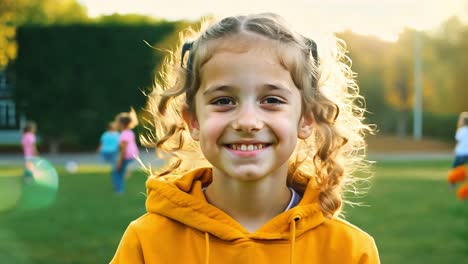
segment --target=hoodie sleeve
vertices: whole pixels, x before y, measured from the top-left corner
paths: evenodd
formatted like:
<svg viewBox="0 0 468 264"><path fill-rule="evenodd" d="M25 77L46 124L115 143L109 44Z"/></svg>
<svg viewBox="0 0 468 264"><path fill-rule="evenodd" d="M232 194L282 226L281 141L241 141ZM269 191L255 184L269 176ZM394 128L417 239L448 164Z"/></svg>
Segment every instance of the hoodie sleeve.
<svg viewBox="0 0 468 264"><path fill-rule="evenodd" d="M363 251L359 259L358 264L380 264L380 261L378 252L374 239L370 238L370 242L369 240L363 248Z"/></svg>
<svg viewBox="0 0 468 264"><path fill-rule="evenodd" d="M144 259L140 242L137 234L132 224L130 224L124 234L121 240L117 250L113 258L109 264L125 264L129 263L134 264L144 264Z"/></svg>

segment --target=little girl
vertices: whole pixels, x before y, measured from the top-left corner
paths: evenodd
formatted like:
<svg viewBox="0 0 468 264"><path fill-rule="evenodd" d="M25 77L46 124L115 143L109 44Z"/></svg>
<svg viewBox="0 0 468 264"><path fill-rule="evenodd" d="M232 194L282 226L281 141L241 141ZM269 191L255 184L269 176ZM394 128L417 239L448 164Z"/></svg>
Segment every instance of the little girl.
<svg viewBox="0 0 468 264"><path fill-rule="evenodd" d="M119 157L117 161L115 170L113 170L113 177L114 191L119 194L123 194L124 190L124 186L125 174L128 167L131 162L138 156L139 152L138 148L136 144L135 134L132 130L138 123L136 115L133 109L129 112L124 112L119 114L116 118L116 122L118 123L118 127L121 132L119 139L120 153Z"/></svg>
<svg viewBox="0 0 468 264"><path fill-rule="evenodd" d="M100 154L103 160L113 166L115 165L116 158L119 152L119 134L117 131L117 122L110 122L108 125L107 130L102 134L100 138L100 142L99 146L97 150Z"/></svg>
<svg viewBox="0 0 468 264"><path fill-rule="evenodd" d="M32 169L32 164L31 162L33 158L37 157L38 153L36 146L36 138L35 134L36 128L36 124L31 121L27 121L23 129L23 132L21 140L25 162L25 171L24 178L25 182L29 183L33 180Z"/></svg>
<svg viewBox="0 0 468 264"><path fill-rule="evenodd" d="M362 123L363 110L354 103L359 97L351 69L341 61L346 60L343 49L334 48L333 52L318 51L316 43L290 29L277 14L260 14L246 16L228 17L202 30L194 39L181 45L181 56L166 66L164 83L156 86L154 93L149 97L148 110L154 115L152 137L143 142L147 144L154 138L156 147L166 156L171 155L167 166L162 168L147 180L147 213L129 225L111 263L360 263L380 263L373 238L358 228L338 217L343 204L342 192L354 179L350 173L363 166L364 133L370 129Z"/></svg>
<svg viewBox="0 0 468 264"><path fill-rule="evenodd" d="M448 176L448 180L452 187L455 187L457 183L461 186L457 190L457 197L461 200L468 199L468 182L466 181L467 175L467 171L465 165L468 161L468 112L462 112L459 117L457 127L455 138L457 142L455 149L455 158L453 163L452 168L449 172Z"/></svg>

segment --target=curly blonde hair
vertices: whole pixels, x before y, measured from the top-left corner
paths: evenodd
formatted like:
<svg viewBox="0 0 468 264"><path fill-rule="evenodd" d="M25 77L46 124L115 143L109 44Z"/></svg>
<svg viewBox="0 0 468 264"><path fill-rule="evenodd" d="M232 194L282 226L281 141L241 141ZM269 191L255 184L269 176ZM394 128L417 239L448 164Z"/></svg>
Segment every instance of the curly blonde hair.
<svg viewBox="0 0 468 264"><path fill-rule="evenodd" d="M305 140L299 140L295 150L289 161L288 178L288 185L297 191L303 193L308 182L313 179L320 191L319 199L320 207L325 216L332 217L340 213L343 202L343 191L358 178L351 175L356 171L366 168L364 135L373 129L363 123L364 116L363 99L358 92L358 87L354 79L355 75L350 68L351 61L345 54L344 42L338 40L334 43L334 47L328 50L319 45L318 60L311 53L310 40L292 30L282 18L275 14L265 13L245 16L227 17L215 23L206 23L198 32L191 29L181 34L181 40L178 50L166 59L160 77L148 99L147 110L151 118L147 122L148 135L142 138L142 143L157 148L161 157L168 159L168 165L153 172L155 176L172 175L180 175L192 169L210 165L201 152L199 143L191 138L189 130L182 117L184 107L193 113L195 108L194 99L200 85L200 66L210 59L223 39L251 35L260 35L276 43L281 64L288 69L295 84L302 96L303 111L311 111L315 120L315 128L312 136ZM192 44L188 58L181 53L183 44L190 40ZM296 51L293 56L285 56L285 49Z"/></svg>

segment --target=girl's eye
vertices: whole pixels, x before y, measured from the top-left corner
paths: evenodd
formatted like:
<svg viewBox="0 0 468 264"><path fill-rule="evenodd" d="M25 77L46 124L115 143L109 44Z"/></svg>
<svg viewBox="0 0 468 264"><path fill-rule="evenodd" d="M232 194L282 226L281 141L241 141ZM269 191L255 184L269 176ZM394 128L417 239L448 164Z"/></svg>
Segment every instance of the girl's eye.
<svg viewBox="0 0 468 264"><path fill-rule="evenodd" d="M263 104L284 104L286 103L283 99L276 97L271 96L269 97L264 98L261 102Z"/></svg>
<svg viewBox="0 0 468 264"><path fill-rule="evenodd" d="M227 97L220 97L222 98L218 98L210 102L212 103L209 104L216 105L234 105L234 101L231 99Z"/></svg>

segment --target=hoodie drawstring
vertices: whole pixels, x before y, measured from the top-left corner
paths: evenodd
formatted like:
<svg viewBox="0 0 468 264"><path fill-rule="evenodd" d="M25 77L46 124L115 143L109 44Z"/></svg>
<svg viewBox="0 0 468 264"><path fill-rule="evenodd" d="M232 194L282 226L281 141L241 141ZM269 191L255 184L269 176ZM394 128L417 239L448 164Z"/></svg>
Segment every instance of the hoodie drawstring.
<svg viewBox="0 0 468 264"><path fill-rule="evenodd" d="M294 261L295 246L296 232L296 222L300 220L300 217L295 217L294 216L293 221L290 222L290 240L291 244L290 255L290 263L292 264L296 263Z"/></svg>
<svg viewBox="0 0 468 264"><path fill-rule="evenodd" d="M205 232L205 264L209 264L210 253L209 240L209 233L207 232Z"/></svg>

